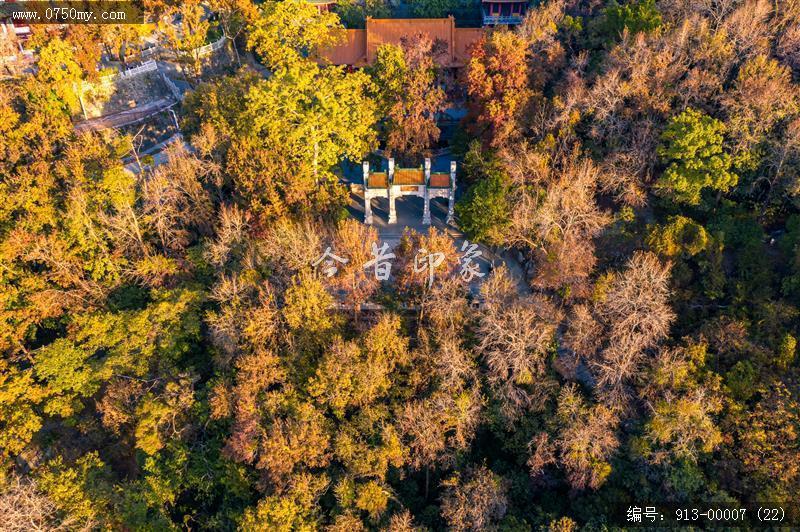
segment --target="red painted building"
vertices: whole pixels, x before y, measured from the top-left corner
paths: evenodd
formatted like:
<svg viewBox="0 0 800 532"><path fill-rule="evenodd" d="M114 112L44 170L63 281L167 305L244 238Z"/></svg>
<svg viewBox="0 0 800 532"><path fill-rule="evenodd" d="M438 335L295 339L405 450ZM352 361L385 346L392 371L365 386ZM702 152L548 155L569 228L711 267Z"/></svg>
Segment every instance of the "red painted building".
<svg viewBox="0 0 800 532"><path fill-rule="evenodd" d="M355 67L362 67L374 64L378 48L384 44L399 45L405 37L420 33L425 34L431 39L445 44L445 53L439 55L436 59L443 68L459 68L464 66L469 58L469 51L472 44L481 38L484 32L484 28L457 28L453 17L437 19L375 19L367 17L365 29L353 29L345 30L345 37L341 44L322 51L320 61L336 65L347 65Z"/></svg>

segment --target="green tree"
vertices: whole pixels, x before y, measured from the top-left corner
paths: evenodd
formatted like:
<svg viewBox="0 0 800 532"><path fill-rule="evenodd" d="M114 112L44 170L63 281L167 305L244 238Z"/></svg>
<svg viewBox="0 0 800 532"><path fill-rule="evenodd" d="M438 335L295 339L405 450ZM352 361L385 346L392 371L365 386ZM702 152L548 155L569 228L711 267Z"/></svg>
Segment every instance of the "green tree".
<svg viewBox="0 0 800 532"><path fill-rule="evenodd" d="M511 204L508 197L509 185L504 175L498 172L490 175L469 188L465 196L458 201L455 208L459 226L472 240L492 245L499 245L504 241L505 233L510 224Z"/></svg>
<svg viewBox="0 0 800 532"><path fill-rule="evenodd" d="M320 12L314 4L305 1L291 0L289 1L268 1L260 6L260 16L253 20L249 28L247 44L249 48L253 49L271 70L276 71L315 56L322 49L338 44L343 37L343 29L338 17L334 13Z"/></svg>
<svg viewBox="0 0 800 532"><path fill-rule="evenodd" d="M210 3L212 7L219 15L220 26L224 35L230 42L235 54L237 60L237 64L241 65L241 60L237 42L238 37L248 28L248 22L254 20L258 15L257 7L252 0L214 0Z"/></svg>
<svg viewBox="0 0 800 532"><path fill-rule="evenodd" d="M603 10L604 19L602 23L602 32L607 35L609 41L618 40L624 30L634 34L653 31L662 24L662 18L654 0L635 0L621 5L614 0Z"/></svg>
<svg viewBox="0 0 800 532"><path fill-rule="evenodd" d="M349 29L365 28L366 17L377 18L391 18L392 10L391 5L385 0L366 0L362 2L351 0L345 0L336 3L335 11L344 26Z"/></svg>
<svg viewBox="0 0 800 532"><path fill-rule="evenodd" d="M680 216L670 217L665 225L657 225L652 228L647 238L648 246L656 252L665 257L676 257L681 255L694 256L706 249L709 237L703 226L686 217Z"/></svg>
<svg viewBox="0 0 800 532"><path fill-rule="evenodd" d="M398 317L386 315L382 318L365 338L366 348L362 350L354 343L345 343L335 340L318 365L315 375L309 380L308 391L321 404L329 407L337 417L343 417L347 409L366 406L388 392L392 385L390 377L397 367L408 362L407 341L399 335L400 322Z"/></svg>
<svg viewBox="0 0 800 532"><path fill-rule="evenodd" d="M320 279L306 270L294 277L292 284L285 292L285 302L282 313L290 329L307 331L314 336L329 332L333 329L335 322L334 317L329 315L329 310L333 305L333 299L325 289Z"/></svg>
<svg viewBox="0 0 800 532"><path fill-rule="evenodd" d="M379 117L387 116L394 102L402 96L409 67L403 50L400 46L390 45L383 45L377 48L375 63L367 69L373 80L375 96Z"/></svg>
<svg viewBox="0 0 800 532"><path fill-rule="evenodd" d="M361 510L367 512L371 519L375 520L386 510L389 500L390 493L376 482L370 481L357 487L355 502L355 506Z"/></svg>
<svg viewBox="0 0 800 532"><path fill-rule="evenodd" d="M205 12L203 4L198 0L189 0L172 7L172 16L180 16L181 23L180 27L173 24L171 16L161 20L160 25L161 31L165 34L170 45L176 53L182 69L188 67L193 83L199 82L202 71L202 59L198 52L199 48L207 44L207 36L210 26L210 22Z"/></svg>
<svg viewBox="0 0 800 532"><path fill-rule="evenodd" d="M702 190L709 189L724 192L737 184L738 176L730 171L731 157L723 149L725 127L723 123L694 109L689 108L673 118L661 136L661 143L658 148L658 155L669 165L656 184L656 190L677 202L695 205L700 203Z"/></svg>
<svg viewBox="0 0 800 532"><path fill-rule="evenodd" d="M797 346L797 339L792 334L786 333L782 338L776 354L775 363L777 367L783 370L787 370L795 361Z"/></svg>
<svg viewBox="0 0 800 532"><path fill-rule="evenodd" d="M735 426L736 443L730 447L729 451L739 461L743 477L741 483L752 496L764 499L781 500L795 492L800 486L800 406L786 387L782 384L777 384L762 392L762 397L757 404L739 419Z"/></svg>
<svg viewBox="0 0 800 532"><path fill-rule="evenodd" d="M329 479L323 476L304 475L296 476L289 490L282 494L268 496L259 501L255 507L248 508L241 519L240 526L243 531L250 532L265 532L275 530L295 530L305 532L310 532L319 528L319 516L316 502L328 486Z"/></svg>
<svg viewBox="0 0 800 532"><path fill-rule="evenodd" d="M5 465L9 458L22 452L43 425L43 418L37 407L48 394L47 388L38 385L34 379L32 369L22 369L5 360L0 360L0 430L0 465Z"/></svg>
<svg viewBox="0 0 800 532"><path fill-rule="evenodd" d="M78 92L82 77L82 72L69 43L56 37L51 39L39 50L37 66L38 70L36 75L37 79L48 86L62 103L67 112L79 111Z"/></svg>
<svg viewBox="0 0 800 532"><path fill-rule="evenodd" d="M651 406L651 415L644 427L645 438L653 447L648 458L655 462L675 463L684 460L696 463L702 455L710 453L722 444L723 436L716 422L716 416L722 409L719 378L706 370L706 344L694 344L683 348L661 351L654 360L647 377L648 382L644 387L643 394Z"/></svg>
<svg viewBox="0 0 800 532"><path fill-rule="evenodd" d="M185 104L197 117L191 124L197 142L203 142L204 135L212 134L217 141L211 144L214 156L221 161L224 174L231 181L240 200L257 217L273 220L291 214L338 215L346 200L346 192L333 172L335 166L344 158L359 160L375 147L375 105L369 96L370 78L362 72L347 73L342 67L321 67L312 61L303 58L277 71L266 80L245 74L200 88Z"/></svg>
<svg viewBox="0 0 800 532"><path fill-rule="evenodd" d="M79 457L74 464L68 465L60 455L50 462L41 472L38 481L39 486L55 503L59 509L86 528L103 527L114 527L114 518L108 513L111 493L107 482L109 471L96 452Z"/></svg>
<svg viewBox="0 0 800 532"><path fill-rule="evenodd" d="M460 0L412 0L410 3L412 12L416 17L427 18L443 18L454 13L460 8L466 4Z"/></svg>

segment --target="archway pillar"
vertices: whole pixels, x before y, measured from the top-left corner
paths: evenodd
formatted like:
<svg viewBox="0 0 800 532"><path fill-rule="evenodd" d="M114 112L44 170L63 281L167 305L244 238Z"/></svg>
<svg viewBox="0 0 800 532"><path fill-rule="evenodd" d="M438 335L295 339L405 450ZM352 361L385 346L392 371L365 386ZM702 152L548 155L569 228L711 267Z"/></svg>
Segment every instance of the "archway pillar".
<svg viewBox="0 0 800 532"><path fill-rule="evenodd" d="M431 172L431 162L429 158L426 158L424 162L424 176L423 199L424 205L422 223L425 225L431 225L430 200L429 188Z"/></svg>
<svg viewBox="0 0 800 532"><path fill-rule="evenodd" d="M388 223L391 224L397 223L397 219L395 201L395 197L393 193L393 189L394 183L393 184L395 165L393 157L388 159L388 173L387 178L388 184L387 195L388 193L389 210Z"/></svg>
<svg viewBox="0 0 800 532"><path fill-rule="evenodd" d="M454 222L454 208L455 200L456 178L456 162L451 160L450 167L450 188L448 198L448 212L447 216L446 223L451 224Z"/></svg>
<svg viewBox="0 0 800 532"><path fill-rule="evenodd" d="M368 225L372 225L373 221L372 209L371 208L371 199L372 197L369 190L369 162L365 160L362 164L363 178L364 209L365 214L364 223Z"/></svg>

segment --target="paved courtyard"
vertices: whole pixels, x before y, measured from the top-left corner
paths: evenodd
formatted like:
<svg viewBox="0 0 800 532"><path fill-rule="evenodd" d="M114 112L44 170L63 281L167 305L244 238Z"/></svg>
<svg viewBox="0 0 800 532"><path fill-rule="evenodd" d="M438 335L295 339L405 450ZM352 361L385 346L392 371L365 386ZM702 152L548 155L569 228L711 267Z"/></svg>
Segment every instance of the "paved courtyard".
<svg viewBox="0 0 800 532"><path fill-rule="evenodd" d="M446 223L447 211L447 201L443 199L433 199L430 204L432 225L428 226L422 224L423 204L422 198L410 196L396 198L397 224L388 224L388 201L385 197L372 199L373 225L378 231L380 242L388 243L392 247L397 246L405 229L410 227L420 233L426 234L431 226L450 235L453 238L458 251L467 239L466 235L454 225ZM530 291L526 281L523 268L510 252L496 253L485 246L479 244L480 256L476 261L480 267L481 273L487 274L495 267L505 264L516 281L520 294L526 294ZM350 198L349 211L352 217L363 222L364 218L364 202L362 193L352 192ZM478 292L482 278L476 278L470 286L474 294Z"/></svg>

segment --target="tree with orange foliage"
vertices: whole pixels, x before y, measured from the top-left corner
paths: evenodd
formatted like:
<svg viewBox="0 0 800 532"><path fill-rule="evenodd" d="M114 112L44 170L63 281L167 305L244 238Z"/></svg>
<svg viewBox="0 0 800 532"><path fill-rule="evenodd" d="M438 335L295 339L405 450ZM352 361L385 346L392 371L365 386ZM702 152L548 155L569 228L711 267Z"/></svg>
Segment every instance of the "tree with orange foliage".
<svg viewBox="0 0 800 532"><path fill-rule="evenodd" d="M594 252L595 247L593 241L611 221L610 215L599 208L596 198L599 169L588 159L570 157L560 168L548 170L546 175L539 178L543 181L538 194L528 192L522 187L516 187L517 197L511 219L511 228L508 234L508 242L530 249L536 264L536 275L531 281L535 287L543 289L562 289L565 294L575 296L585 293L587 289L587 281L597 262Z"/></svg>
<svg viewBox="0 0 800 532"><path fill-rule="evenodd" d="M365 269L363 265L373 258L373 246L378 246L378 235L376 229L365 225L353 219L348 219L343 222L336 232L334 249L337 254L347 258L348 262L338 265L338 273L330 279L333 283L335 288L344 293L346 306L352 305L354 313L357 314L362 304L376 291L380 284L372 269Z"/></svg>
<svg viewBox="0 0 800 532"><path fill-rule="evenodd" d="M609 460L620 444L616 431L619 419L612 409L603 404L590 404L581 393L575 383L562 388L558 398L557 414L553 420L556 434L554 438L547 432L538 433L529 443L530 456L527 463L534 478L543 475L545 466L556 465L564 469L568 480L573 489L581 490L586 488L597 489L606 481L612 470Z"/></svg>
<svg viewBox="0 0 800 532"><path fill-rule="evenodd" d="M458 257L456 249L450 236L431 227L427 235L418 233L412 229L406 229L396 250L397 258L396 274L397 286L412 294L419 293L426 294L436 284L451 275L458 266Z"/></svg>
<svg viewBox="0 0 800 532"><path fill-rule="evenodd" d="M508 501L507 494L508 486L506 481L484 466L468 468L460 477L454 477L443 482L445 489L442 499L441 512L452 531L464 531L489 530L495 529L495 523L501 519L507 513Z"/></svg>
<svg viewBox="0 0 800 532"><path fill-rule="evenodd" d="M520 297L517 286L505 266L494 271L482 287L483 306L479 314L476 330L477 350L487 365L487 378L490 386L499 403L501 412L508 422L514 422L526 412L543 403L542 398L547 395L554 383L546 377L546 359L552 347L557 325L561 318L560 313L547 297L542 295Z"/></svg>
<svg viewBox="0 0 800 532"><path fill-rule="evenodd" d="M501 147L519 135L518 119L525 109L532 94L528 86L529 69L526 43L518 34L506 31L494 31L485 36L475 45L466 73L470 111L472 115L475 133L481 135L486 144L492 147Z"/></svg>

